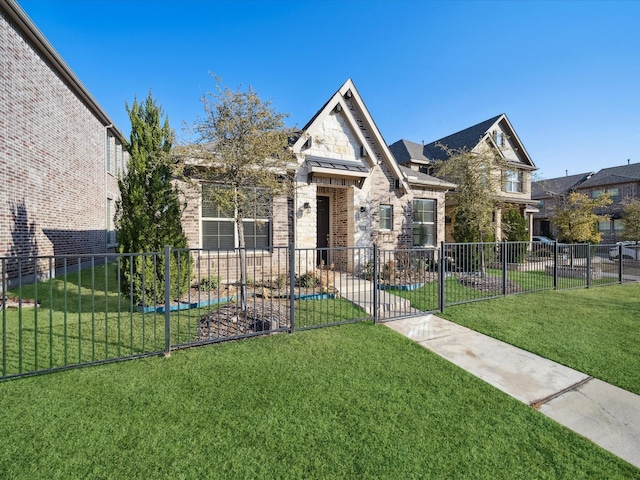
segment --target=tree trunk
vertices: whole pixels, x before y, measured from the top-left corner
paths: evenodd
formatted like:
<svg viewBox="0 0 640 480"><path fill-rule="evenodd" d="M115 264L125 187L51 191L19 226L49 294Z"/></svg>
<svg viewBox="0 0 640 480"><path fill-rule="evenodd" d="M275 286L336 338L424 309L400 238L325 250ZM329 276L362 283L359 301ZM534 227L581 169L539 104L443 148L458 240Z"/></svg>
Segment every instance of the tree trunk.
<svg viewBox="0 0 640 480"><path fill-rule="evenodd" d="M247 270L246 255L244 233L244 228L242 216L238 214L236 217L236 225L238 236L239 253L240 263L240 304L242 312L246 312L247 308Z"/></svg>

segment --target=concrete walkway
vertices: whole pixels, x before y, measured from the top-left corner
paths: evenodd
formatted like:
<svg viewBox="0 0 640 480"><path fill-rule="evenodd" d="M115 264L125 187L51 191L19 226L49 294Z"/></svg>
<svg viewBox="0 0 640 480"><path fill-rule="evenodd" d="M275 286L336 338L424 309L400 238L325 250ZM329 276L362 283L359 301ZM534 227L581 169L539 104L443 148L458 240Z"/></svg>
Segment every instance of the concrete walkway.
<svg viewBox="0 0 640 480"><path fill-rule="evenodd" d="M342 297L359 306L370 315L374 316L373 293L373 284L372 282L347 273L338 273L334 282L336 287ZM392 294L388 291L384 290L378 290L378 311L379 319L387 319L404 316L415 315L421 313L416 309L410 306L410 301Z"/></svg>
<svg viewBox="0 0 640 480"><path fill-rule="evenodd" d="M515 398L537 409L544 414L639 468L640 464L640 396L631 393L549 360L430 314L389 321L386 325Z"/></svg>

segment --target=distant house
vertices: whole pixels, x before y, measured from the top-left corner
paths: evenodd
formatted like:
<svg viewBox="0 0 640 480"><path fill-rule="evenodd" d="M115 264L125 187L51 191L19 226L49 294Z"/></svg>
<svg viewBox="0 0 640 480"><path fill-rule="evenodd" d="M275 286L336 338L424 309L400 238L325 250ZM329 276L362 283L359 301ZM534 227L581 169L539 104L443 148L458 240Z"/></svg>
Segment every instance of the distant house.
<svg viewBox="0 0 640 480"><path fill-rule="evenodd" d="M589 172L568 176L560 177L532 182L531 188L532 192L531 196L532 200L537 201L538 212L534 213L533 228L533 234L539 236L545 236L549 238L556 238L556 231L551 223L550 218L553 208L558 199L566 196L573 192L583 183L593 176L595 172Z"/></svg>
<svg viewBox="0 0 640 480"><path fill-rule="evenodd" d="M454 151L463 150L474 152L479 152L486 148L490 148L497 152L505 161L508 167L501 174L503 179L501 190L497 194L503 203L517 208L527 220L530 233L533 227L533 214L538 210L532 205L531 194L531 173L537 169L505 114L501 114L471 127L424 145L403 139L391 144L389 148L399 163L412 171L428 175L433 174L435 162L448 160L447 154L440 144ZM452 241L453 224L455 221L455 195L451 195L447 200L446 211L446 241ZM498 207L495 213L494 225L497 240L501 238L501 211Z"/></svg>
<svg viewBox="0 0 640 480"><path fill-rule="evenodd" d="M127 160L122 148L122 135L102 108L25 13L14 0L3 0L0 4L0 141L0 257L24 255L94 254L106 252L115 245L113 221L115 203L119 196L116 174L123 168ZM3 275L10 277L17 274L16 261L6 265Z"/></svg>
<svg viewBox="0 0 640 480"><path fill-rule="evenodd" d="M609 216L610 220L599 222L599 230L602 234L602 243L609 243L618 241L622 239L624 204L626 200L640 198L640 163L636 163L602 169L576 187L576 191L583 193L592 198L596 198L605 193L611 197L612 204L598 212Z"/></svg>
<svg viewBox="0 0 640 480"><path fill-rule="evenodd" d="M417 246L434 246L444 239L445 193L455 186L451 183L399 166L387 146L352 80L347 80L328 100L298 133L291 146L298 157L298 164L292 170L297 187L293 198L272 198L272 218L248 219L245 228L255 222L256 227L249 227L249 231L259 232L258 236L246 245L267 250L292 243L298 248L312 250L333 247L369 247L376 243L382 248L405 248ZM190 200L183 218L191 247L216 248L224 243L219 236L228 235L224 248L234 248L238 244L233 239L232 218L211 217L212 212L218 212L204 196ZM335 253L323 250L318 253L317 262L328 265L336 262Z"/></svg>

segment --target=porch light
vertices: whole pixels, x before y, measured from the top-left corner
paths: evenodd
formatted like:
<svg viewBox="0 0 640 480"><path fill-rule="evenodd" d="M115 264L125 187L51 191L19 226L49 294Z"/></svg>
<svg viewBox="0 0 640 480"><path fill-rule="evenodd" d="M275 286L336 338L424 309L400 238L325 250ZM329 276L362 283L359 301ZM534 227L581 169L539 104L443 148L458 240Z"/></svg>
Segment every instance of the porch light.
<svg viewBox="0 0 640 480"><path fill-rule="evenodd" d="M310 208L310 203L308 202L304 202L303 207L304 210L309 210Z"/></svg>
<svg viewBox="0 0 640 480"><path fill-rule="evenodd" d="M365 206L361 206L360 208L360 212L363 213L367 212L366 211L366 207Z"/></svg>

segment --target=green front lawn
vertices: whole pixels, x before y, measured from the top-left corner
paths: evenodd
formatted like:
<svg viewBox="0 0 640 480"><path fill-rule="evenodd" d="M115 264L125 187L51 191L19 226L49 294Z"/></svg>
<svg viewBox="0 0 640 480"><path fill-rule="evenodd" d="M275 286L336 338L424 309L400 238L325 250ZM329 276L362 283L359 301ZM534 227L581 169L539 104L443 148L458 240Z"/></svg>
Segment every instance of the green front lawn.
<svg viewBox="0 0 640 480"><path fill-rule="evenodd" d="M118 292L118 277L115 264L96 266L47 281L26 285L6 293L7 297L22 298L22 308L0 308L0 376L7 376L83 363L161 352L165 349L165 312L142 313L129 301L129 297ZM299 300L295 302L296 319L295 328L302 328L367 318L367 313L342 298L317 300ZM221 304L170 312L171 345L184 345L198 340L200 319ZM224 321L210 324L213 337L236 335L232 325ZM211 294L207 291L193 293L189 300L194 303L215 300L215 289ZM250 307L260 307L280 300L252 297L247 300ZM37 300L38 306L28 306L27 300Z"/></svg>
<svg viewBox="0 0 640 480"><path fill-rule="evenodd" d="M376 478L507 478L639 478L640 472L622 460L384 326L368 322L296 333L275 335L174 352L170 358L153 357L0 383L0 438L5 439L0 454L0 477L16 479L87 478L187 478Z"/></svg>
<svg viewBox="0 0 640 480"><path fill-rule="evenodd" d="M485 301L447 307L440 316L483 333L555 361L640 395L640 371L638 359L638 348L640 341L640 282L587 289L556 291L551 290L510 296Z"/></svg>

